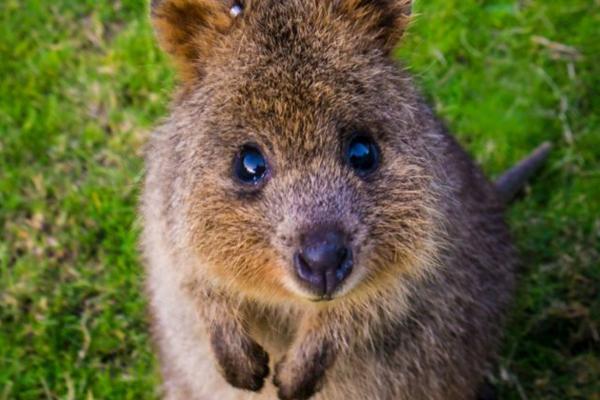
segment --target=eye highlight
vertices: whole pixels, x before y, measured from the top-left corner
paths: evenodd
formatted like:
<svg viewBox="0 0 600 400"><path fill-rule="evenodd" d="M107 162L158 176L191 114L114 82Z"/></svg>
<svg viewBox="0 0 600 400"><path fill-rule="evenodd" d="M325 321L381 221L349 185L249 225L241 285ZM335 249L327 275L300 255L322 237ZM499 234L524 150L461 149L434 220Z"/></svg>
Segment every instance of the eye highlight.
<svg viewBox="0 0 600 400"><path fill-rule="evenodd" d="M244 184L251 185L258 185L264 180L268 172L268 165L265 157L256 146L246 144L243 147L237 155L234 162L234 174L237 180Z"/></svg>
<svg viewBox="0 0 600 400"><path fill-rule="evenodd" d="M370 136L366 134L356 134L350 141L346 149L345 159L349 166L353 168L357 174L364 177L376 170L379 165L380 159L380 154L378 146Z"/></svg>

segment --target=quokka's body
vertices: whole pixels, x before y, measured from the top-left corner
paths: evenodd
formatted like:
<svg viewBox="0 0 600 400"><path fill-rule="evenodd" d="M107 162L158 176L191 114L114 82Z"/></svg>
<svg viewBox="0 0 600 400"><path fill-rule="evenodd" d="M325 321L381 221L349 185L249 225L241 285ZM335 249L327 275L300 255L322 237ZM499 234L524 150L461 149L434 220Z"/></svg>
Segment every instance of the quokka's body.
<svg viewBox="0 0 600 400"><path fill-rule="evenodd" d="M475 399L498 344L503 317L514 288L515 255L503 217L501 195L445 130L422 99L409 76L392 62L388 54L405 29L410 8L409 0L370 1L352 0L255 0L239 3L211 0L154 0L152 14L162 45L175 57L183 82L170 115L149 141L147 173L141 208L144 221L142 245L147 265L147 283L164 380L165 397L169 399L323 399Z"/></svg>

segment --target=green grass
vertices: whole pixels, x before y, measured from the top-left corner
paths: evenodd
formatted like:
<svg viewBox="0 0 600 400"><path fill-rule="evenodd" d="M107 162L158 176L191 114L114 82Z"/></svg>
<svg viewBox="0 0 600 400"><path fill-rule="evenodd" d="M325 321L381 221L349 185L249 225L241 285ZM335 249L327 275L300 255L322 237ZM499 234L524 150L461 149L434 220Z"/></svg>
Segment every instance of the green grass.
<svg viewBox="0 0 600 400"><path fill-rule="evenodd" d="M141 148L153 124L166 114L166 104L175 80L166 60L156 48L147 19L147 5L142 0L2 0L0 10L0 399L155 398L157 379L141 288L143 276L137 253L136 199L142 171ZM550 139L555 145L550 161L509 215L524 260L519 295L511 316L501 364L493 376L503 399L600 399L600 62L600 3L595 0L462 0L420 0L415 9L419 13L399 54L418 77L430 101L488 173L494 177L541 142Z"/></svg>

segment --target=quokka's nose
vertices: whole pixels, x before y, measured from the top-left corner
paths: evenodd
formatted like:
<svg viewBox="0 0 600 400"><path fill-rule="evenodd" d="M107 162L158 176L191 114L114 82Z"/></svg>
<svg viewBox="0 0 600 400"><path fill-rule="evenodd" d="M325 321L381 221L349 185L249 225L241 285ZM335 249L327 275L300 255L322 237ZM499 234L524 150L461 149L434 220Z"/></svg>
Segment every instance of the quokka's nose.
<svg viewBox="0 0 600 400"><path fill-rule="evenodd" d="M353 267L352 253L346 242L345 235L337 229L329 228L319 228L303 236L300 248L293 258L297 275L317 294L324 297L330 297L351 272Z"/></svg>

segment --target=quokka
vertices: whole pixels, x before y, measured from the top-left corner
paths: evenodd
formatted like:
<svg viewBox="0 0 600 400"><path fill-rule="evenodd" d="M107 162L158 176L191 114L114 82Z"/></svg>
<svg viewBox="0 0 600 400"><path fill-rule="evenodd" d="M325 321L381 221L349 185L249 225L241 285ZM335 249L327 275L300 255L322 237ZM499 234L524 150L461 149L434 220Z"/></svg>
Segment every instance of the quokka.
<svg viewBox="0 0 600 400"><path fill-rule="evenodd" d="M144 227L142 245L147 267L147 286L167 399L411 399L476 399L487 369L494 361L503 321L515 287L516 254L503 216L505 205L548 152L545 146L494 184L490 182L434 115L406 71L396 65L390 54L403 35L412 13L410 0L153 0L150 10L160 43L175 61L181 81L169 116L153 134L147 150L147 171L141 206Z"/></svg>

